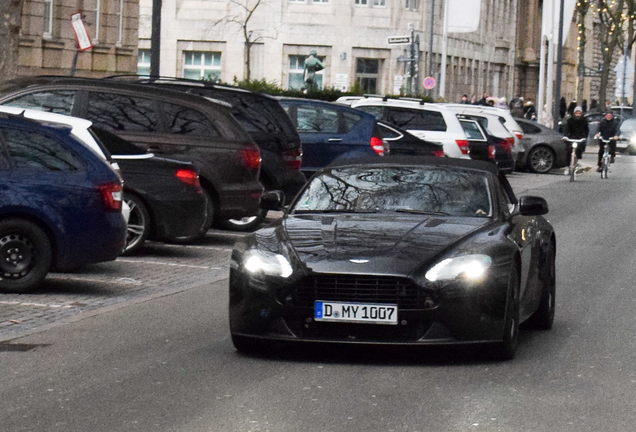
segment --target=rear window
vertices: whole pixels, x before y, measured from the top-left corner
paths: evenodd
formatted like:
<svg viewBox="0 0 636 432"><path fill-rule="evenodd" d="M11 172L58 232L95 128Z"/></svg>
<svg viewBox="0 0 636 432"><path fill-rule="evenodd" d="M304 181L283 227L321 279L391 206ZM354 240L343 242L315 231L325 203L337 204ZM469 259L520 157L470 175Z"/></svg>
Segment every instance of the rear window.
<svg viewBox="0 0 636 432"><path fill-rule="evenodd" d="M297 128L299 132L308 133L338 133L339 129L338 124L338 111L334 109L326 109L320 106L298 104L297 109Z"/></svg>
<svg viewBox="0 0 636 432"><path fill-rule="evenodd" d="M430 111L419 109L406 109L390 107L387 120L391 123L403 129L410 130L419 130L438 131L443 132L447 130L447 127L444 119L442 113L435 111Z"/></svg>
<svg viewBox="0 0 636 432"><path fill-rule="evenodd" d="M88 104L87 119L91 120L95 126L102 128L119 131L142 132L156 132L158 123L155 110L155 105L154 100L132 96L107 93L99 93L89 92Z"/></svg>
<svg viewBox="0 0 636 432"><path fill-rule="evenodd" d="M523 122L519 122L519 124L524 133L531 134L537 134L541 132L541 130L539 127Z"/></svg>
<svg viewBox="0 0 636 432"><path fill-rule="evenodd" d="M460 120L460 123L466 135L469 140L475 140L486 141L486 139L482 133L478 125L473 121L466 121Z"/></svg>
<svg viewBox="0 0 636 432"><path fill-rule="evenodd" d="M66 172L79 170L83 165L81 160L75 155L71 149L57 139L40 132L35 131L14 129L15 128L0 128L0 134L6 146L8 154L13 166L17 169L40 172Z"/></svg>

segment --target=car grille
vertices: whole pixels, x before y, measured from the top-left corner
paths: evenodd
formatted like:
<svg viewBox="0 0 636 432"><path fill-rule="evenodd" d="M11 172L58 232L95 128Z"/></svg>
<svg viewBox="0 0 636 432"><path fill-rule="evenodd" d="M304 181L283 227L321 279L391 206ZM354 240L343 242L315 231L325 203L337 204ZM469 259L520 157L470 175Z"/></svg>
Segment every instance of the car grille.
<svg viewBox="0 0 636 432"><path fill-rule="evenodd" d="M432 296L407 278L384 277L353 275L312 275L304 278L297 282L290 288L279 291L279 300L283 305L301 307L313 307L316 300L323 300L349 302L384 303L397 304L400 309L430 309L436 306L436 302Z"/></svg>

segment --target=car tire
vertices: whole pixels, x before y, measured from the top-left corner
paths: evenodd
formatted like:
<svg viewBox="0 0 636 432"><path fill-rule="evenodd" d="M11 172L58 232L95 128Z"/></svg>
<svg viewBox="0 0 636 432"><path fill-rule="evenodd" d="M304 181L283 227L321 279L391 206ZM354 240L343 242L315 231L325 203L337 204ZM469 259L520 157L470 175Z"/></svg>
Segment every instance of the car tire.
<svg viewBox="0 0 636 432"><path fill-rule="evenodd" d="M52 252L51 243L45 232L38 226L32 222L20 219L8 219L0 222L0 292L6 292L21 293L31 290L44 280L50 268L52 260Z"/></svg>
<svg viewBox="0 0 636 432"><path fill-rule="evenodd" d="M253 231L261 225L266 218L268 211L263 209L262 208L256 216L248 217L240 219L232 219L223 221L219 224L221 228L233 231L244 232L249 232Z"/></svg>
<svg viewBox="0 0 636 432"><path fill-rule="evenodd" d="M517 350L519 333L520 306L519 301L519 279L516 264L513 264L510 273L508 285L508 290L504 323L503 340L497 344L495 351L496 356L501 360L510 360L514 358Z"/></svg>
<svg viewBox="0 0 636 432"><path fill-rule="evenodd" d="M541 145L535 147L529 152L527 160L527 165L531 171L536 173L543 174L547 173L555 167L555 154L549 147Z"/></svg>
<svg viewBox="0 0 636 432"><path fill-rule="evenodd" d="M145 204L136 195L124 192L124 201L130 206L130 215L127 230L126 244L123 255L129 255L134 253L143 247L144 243L147 238L150 231L150 216Z"/></svg>
<svg viewBox="0 0 636 432"><path fill-rule="evenodd" d="M555 285L556 280L555 273L555 254L554 247L551 247L546 258L546 270L545 279L542 288L542 293L540 303L538 308L531 317L528 323L534 328L540 330L548 330L552 328L555 314Z"/></svg>

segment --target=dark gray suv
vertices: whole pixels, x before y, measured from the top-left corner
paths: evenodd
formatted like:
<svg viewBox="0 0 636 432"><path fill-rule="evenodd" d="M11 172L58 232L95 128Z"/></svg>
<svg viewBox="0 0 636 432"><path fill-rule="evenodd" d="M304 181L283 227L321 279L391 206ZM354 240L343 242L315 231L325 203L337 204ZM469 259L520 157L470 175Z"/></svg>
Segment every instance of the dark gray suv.
<svg viewBox="0 0 636 432"><path fill-rule="evenodd" d="M201 185L209 197L208 216L208 226L216 222L259 215L259 202L263 189L259 179L261 157L259 148L233 116L230 105L170 90L100 79L57 77L36 77L8 81L0 84L0 104L5 105L36 109L84 118L92 121L96 127L109 130L155 154L175 159L190 161L199 168Z"/></svg>

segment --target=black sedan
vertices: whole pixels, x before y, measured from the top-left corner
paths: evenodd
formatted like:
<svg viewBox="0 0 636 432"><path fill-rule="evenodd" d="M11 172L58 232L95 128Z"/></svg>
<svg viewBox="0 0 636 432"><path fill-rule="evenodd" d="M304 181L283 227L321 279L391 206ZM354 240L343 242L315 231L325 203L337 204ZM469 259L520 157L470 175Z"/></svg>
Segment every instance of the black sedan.
<svg viewBox="0 0 636 432"><path fill-rule="evenodd" d="M445 158L410 158L358 162L325 168L313 176L279 221L237 242L232 253L230 276L230 327L233 343L238 350L250 352L272 341L291 341L378 344L439 344L492 343L499 358L512 358L516 350L520 323L529 320L535 328L550 329L553 323L555 303L555 234L551 225L542 217L548 210L546 201L539 197L525 196L517 200L506 178L491 163ZM275 208L281 201L270 193L263 197L262 205Z"/></svg>
<svg viewBox="0 0 636 432"><path fill-rule="evenodd" d="M143 246L146 239L187 242L206 235L207 202L200 185L198 171L194 165L188 162L177 161L148 154L130 142L108 131L92 126L91 130L96 137L96 141L112 155L112 159L118 163L124 183L124 199L130 207L130 217L128 223L128 232L124 254L131 254L137 251Z"/></svg>

